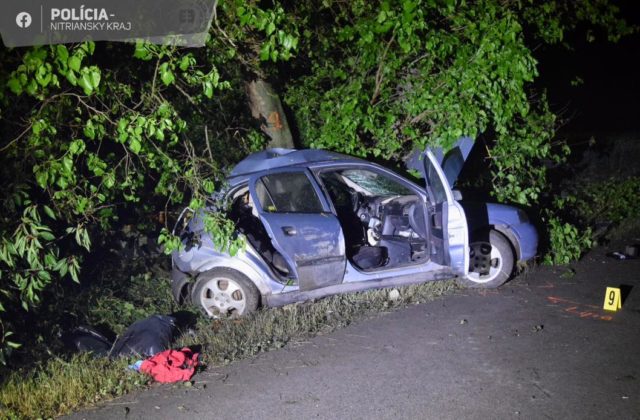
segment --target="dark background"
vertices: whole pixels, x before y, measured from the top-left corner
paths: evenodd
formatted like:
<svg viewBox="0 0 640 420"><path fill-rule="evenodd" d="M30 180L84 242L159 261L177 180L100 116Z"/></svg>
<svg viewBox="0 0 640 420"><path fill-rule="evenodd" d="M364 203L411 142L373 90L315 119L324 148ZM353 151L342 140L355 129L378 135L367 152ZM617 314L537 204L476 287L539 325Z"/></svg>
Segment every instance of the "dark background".
<svg viewBox="0 0 640 420"><path fill-rule="evenodd" d="M616 43L609 42L602 33L595 31L596 41L587 43L585 31L579 30L567 39L574 48L569 50L561 46L547 46L536 49L535 55L539 62L540 78L537 84L539 88L546 89L553 111L559 113L564 122L559 134L571 135L604 132L640 132L640 34L636 33L623 38ZM615 3L621 8L623 18L632 24L640 25L640 1L620 1ZM572 86L570 82L579 76L583 81L582 85Z"/></svg>

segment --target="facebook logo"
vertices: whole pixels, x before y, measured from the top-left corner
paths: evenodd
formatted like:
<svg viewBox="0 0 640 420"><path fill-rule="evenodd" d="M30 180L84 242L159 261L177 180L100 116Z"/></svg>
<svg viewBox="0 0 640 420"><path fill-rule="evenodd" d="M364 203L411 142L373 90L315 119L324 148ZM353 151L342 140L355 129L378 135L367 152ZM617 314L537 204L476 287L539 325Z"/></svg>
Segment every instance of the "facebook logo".
<svg viewBox="0 0 640 420"><path fill-rule="evenodd" d="M32 18L30 14L26 12L20 12L16 17L16 23L19 27L24 29L28 28L31 24L32 22Z"/></svg>
<svg viewBox="0 0 640 420"><path fill-rule="evenodd" d="M181 9L179 13L179 17L180 23L194 23L195 19L195 13L193 9Z"/></svg>

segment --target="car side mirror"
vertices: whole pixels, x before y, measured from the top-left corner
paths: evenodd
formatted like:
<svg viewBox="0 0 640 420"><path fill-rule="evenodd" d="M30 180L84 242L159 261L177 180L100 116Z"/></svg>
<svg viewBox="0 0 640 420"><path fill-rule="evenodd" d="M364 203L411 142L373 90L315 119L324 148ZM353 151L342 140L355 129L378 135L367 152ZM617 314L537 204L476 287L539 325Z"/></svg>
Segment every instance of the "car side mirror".
<svg viewBox="0 0 640 420"><path fill-rule="evenodd" d="M456 189L452 190L453 197L455 201L461 201L463 198L462 193L458 190L454 190Z"/></svg>

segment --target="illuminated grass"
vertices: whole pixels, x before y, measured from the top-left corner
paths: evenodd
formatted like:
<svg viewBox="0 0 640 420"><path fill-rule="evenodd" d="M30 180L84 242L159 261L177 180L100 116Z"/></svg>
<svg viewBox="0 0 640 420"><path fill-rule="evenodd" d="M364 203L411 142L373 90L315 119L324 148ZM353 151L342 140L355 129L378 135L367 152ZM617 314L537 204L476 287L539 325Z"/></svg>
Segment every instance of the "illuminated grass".
<svg viewBox="0 0 640 420"><path fill-rule="evenodd" d="M334 296L309 303L290 305L280 308L262 310L242 319L232 320L213 320L201 318L194 332L185 333L173 346L202 345L202 360L209 365L223 364L250 357L261 352L282 347L288 343L331 332L354 322L405 306L430 300L451 292L456 288L452 280L410 286L398 289L399 295L393 301L389 297L390 290L379 290ZM124 394L147 384L147 377L127 370L128 360L93 359L87 355L79 355L68 360L52 359L43 366L26 373L15 372L5 379L0 388L0 418L47 418L65 414Z"/></svg>

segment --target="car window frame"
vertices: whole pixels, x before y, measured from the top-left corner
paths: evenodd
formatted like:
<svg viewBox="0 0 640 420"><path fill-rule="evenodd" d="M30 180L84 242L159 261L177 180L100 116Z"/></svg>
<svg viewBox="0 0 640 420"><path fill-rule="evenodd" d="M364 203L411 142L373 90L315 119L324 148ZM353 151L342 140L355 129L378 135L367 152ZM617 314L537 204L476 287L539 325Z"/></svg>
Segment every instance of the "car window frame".
<svg viewBox="0 0 640 420"><path fill-rule="evenodd" d="M286 168L272 169L254 174L250 177L248 184L250 193L253 198L254 205L259 214L315 214L332 213L332 207L326 197L317 180L307 167L290 167ZM302 173L306 176L312 187L321 205L323 211L317 212L313 212L269 211L263 208L256 191L256 183L262 178L271 175L280 174L283 173Z"/></svg>
<svg viewBox="0 0 640 420"><path fill-rule="evenodd" d="M370 162L353 162L349 163L344 163L324 165L317 165L309 168L319 186L322 188L322 194L330 205L331 211L336 216L337 212L325 186L320 176L322 172L332 171L357 168L362 169L366 169L379 174L389 177L406 187L423 201L428 200L428 195L424 187L419 185L389 169Z"/></svg>

